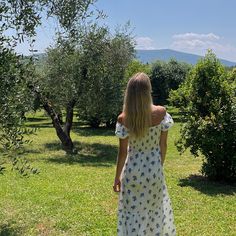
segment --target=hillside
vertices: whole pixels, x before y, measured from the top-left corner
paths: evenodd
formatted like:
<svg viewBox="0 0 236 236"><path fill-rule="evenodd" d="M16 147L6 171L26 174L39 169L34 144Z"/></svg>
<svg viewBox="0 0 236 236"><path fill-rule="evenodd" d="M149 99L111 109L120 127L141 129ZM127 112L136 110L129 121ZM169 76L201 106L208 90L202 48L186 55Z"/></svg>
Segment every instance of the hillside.
<svg viewBox="0 0 236 236"><path fill-rule="evenodd" d="M184 62L195 65L199 59L203 57L201 56L177 51L168 49L161 49L159 50L136 50L136 58L142 62L143 63L150 63L154 61L159 60L167 61L171 59L171 58ZM46 53L38 53L40 54L35 54L34 57L36 59L36 63L39 65L43 65L45 61L46 57ZM233 62L222 59L220 59L221 63L224 65L229 67L236 66L236 62Z"/></svg>
<svg viewBox="0 0 236 236"><path fill-rule="evenodd" d="M199 59L202 58L201 56L193 54L186 53L168 49L161 49L159 50L136 50L136 58L142 62L143 63L150 63L156 60L160 60L167 61L171 59L172 58L177 60L178 61L186 62L187 63L192 64L196 64ZM220 59L221 63L227 66L231 67L236 65L236 62L233 62L222 59Z"/></svg>

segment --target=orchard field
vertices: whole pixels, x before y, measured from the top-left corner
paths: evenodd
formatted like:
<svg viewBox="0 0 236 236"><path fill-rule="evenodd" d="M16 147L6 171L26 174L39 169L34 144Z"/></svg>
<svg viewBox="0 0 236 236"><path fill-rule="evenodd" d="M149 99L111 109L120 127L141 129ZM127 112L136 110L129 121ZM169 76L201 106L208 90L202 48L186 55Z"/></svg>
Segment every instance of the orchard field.
<svg viewBox="0 0 236 236"><path fill-rule="evenodd" d="M114 130L105 128L93 129L75 120L72 131L72 137L80 153L73 156L66 154L62 150L54 129L49 118L40 110L35 114L27 114L27 126L40 128L38 132L30 137L34 142L25 146L24 151L19 155L27 159L31 165L39 169L39 174L23 177L15 171L11 171L12 164L7 165L7 170L0 178L0 235L26 235L57 236L61 235L76 236L111 236L116 235L117 205L118 194L113 192L112 188L115 172L118 141L114 134ZM236 186L208 181L202 177L199 171L202 163L202 159L192 157L188 151L180 156L173 142L178 138L181 120L176 109L169 107L168 112L174 117L175 125L169 130L168 150L165 165L165 176L173 207L178 236L226 236L234 236L236 231Z"/></svg>

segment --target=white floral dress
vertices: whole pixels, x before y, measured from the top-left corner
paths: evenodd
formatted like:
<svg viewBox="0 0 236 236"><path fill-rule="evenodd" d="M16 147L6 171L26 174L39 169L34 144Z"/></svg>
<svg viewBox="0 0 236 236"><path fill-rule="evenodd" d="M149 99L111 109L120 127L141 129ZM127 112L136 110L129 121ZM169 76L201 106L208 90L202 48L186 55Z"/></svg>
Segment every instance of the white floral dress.
<svg viewBox="0 0 236 236"><path fill-rule="evenodd" d="M148 132L144 137L139 140L131 137L129 137L128 152L125 164L121 174L121 190L119 193L117 231L117 236L175 236L176 234L173 211L170 199L168 193L164 175L164 170L161 164L161 160L159 143L161 131L167 131L174 123L172 118L168 112L160 124L149 128ZM127 128L117 121L115 133L119 138L123 139L129 136L129 133Z"/></svg>

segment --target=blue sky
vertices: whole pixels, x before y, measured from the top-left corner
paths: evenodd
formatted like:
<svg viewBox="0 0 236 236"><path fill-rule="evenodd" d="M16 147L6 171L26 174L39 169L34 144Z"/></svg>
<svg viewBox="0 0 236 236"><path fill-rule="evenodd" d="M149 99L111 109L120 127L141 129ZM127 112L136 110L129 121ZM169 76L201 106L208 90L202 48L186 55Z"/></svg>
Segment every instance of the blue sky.
<svg viewBox="0 0 236 236"><path fill-rule="evenodd" d="M123 25L129 20L137 43L136 48L141 49L162 49L167 48L180 51L204 55L207 49L211 48L216 54L219 57L233 61L236 61L236 13L235 15L236 4L235 0L173 0L98 0L96 4L97 8L103 10L108 16L104 21L113 31L117 25ZM39 52L43 52L53 41L55 21L51 20L47 20L38 30L38 35L36 41L35 47ZM27 55L27 45L21 45L17 50Z"/></svg>

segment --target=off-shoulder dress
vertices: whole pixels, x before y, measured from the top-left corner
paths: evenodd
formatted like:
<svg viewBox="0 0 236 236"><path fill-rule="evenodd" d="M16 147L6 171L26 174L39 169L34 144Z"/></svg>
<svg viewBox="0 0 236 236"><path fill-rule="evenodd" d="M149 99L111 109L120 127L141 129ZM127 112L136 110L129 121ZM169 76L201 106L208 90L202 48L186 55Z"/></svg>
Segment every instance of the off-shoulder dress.
<svg viewBox="0 0 236 236"><path fill-rule="evenodd" d="M121 175L121 190L119 193L117 219L117 236L176 236L176 230L174 222L174 216L171 201L168 192L165 180L164 169L161 163L161 152L159 144L161 131L166 131L173 126L174 122L170 114L167 112L160 124L149 128L148 132L142 139L137 139L129 137L128 144L128 154ZM129 136L129 131L123 124L117 122L115 133L117 137L123 139Z"/></svg>

